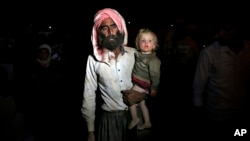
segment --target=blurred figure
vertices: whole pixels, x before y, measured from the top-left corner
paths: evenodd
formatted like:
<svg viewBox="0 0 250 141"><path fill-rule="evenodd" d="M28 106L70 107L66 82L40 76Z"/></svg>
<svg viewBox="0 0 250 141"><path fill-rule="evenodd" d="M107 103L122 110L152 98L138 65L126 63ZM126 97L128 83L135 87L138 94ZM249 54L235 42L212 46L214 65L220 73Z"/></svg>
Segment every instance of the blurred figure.
<svg viewBox="0 0 250 141"><path fill-rule="evenodd" d="M160 59L156 56L156 52L155 52L158 48L158 41L157 37L151 30L147 29L141 29L138 34L136 38L136 46L138 51L135 55L135 60L136 60L133 71L132 78L134 85L132 89L140 92L141 93L148 93L149 95L150 96L155 97L157 94L158 90L158 86L160 82L160 67L161 63ZM141 101L140 102L140 103L132 105L129 108L131 113L132 119L130 123L128 128L131 129L135 126L140 122L140 118L138 116L137 112L137 108L138 104L141 109L143 117L143 124L138 127L139 130L148 129L146 128L151 128L152 124L151 123L148 109L146 104L145 99Z"/></svg>
<svg viewBox="0 0 250 141"><path fill-rule="evenodd" d="M199 125L204 126L197 129L206 135L210 137L225 136L234 136L235 129L247 128L247 120L250 121L247 118L249 113L247 108L247 104L249 101L249 91L250 61L249 54L250 56L249 47L243 39L243 32L241 32L240 26L232 24L222 24L217 35L217 39L211 44L202 50L201 50L197 66L193 84L194 95L193 99L194 105L198 113L204 111L206 121ZM197 120L201 120L197 116ZM202 128L203 130L199 129Z"/></svg>
<svg viewBox="0 0 250 141"><path fill-rule="evenodd" d="M196 64L196 60L199 53L198 47L198 43L194 36L190 33L188 32L190 31L183 30L178 32L183 32L179 36L176 42L177 46L177 50L176 50L178 62L176 62L180 64L181 65L189 65L193 66L193 64Z"/></svg>
<svg viewBox="0 0 250 141"><path fill-rule="evenodd" d="M10 84L8 76L8 73L5 67L3 67L1 63L0 66L0 89L1 87L0 94L0 140L3 141L22 141L25 139L24 120L23 113L18 109L17 105L17 101L14 94L13 94L11 89L15 88Z"/></svg>
<svg viewBox="0 0 250 141"><path fill-rule="evenodd" d="M14 50L16 46L16 42L15 38L11 37L13 35L11 34L10 34L5 37L0 36L0 140L3 141L21 141L25 139L24 118L24 116L21 110L19 103L19 99L18 97L20 93L16 91L15 83L16 79L15 77L14 79L15 65L14 67L15 61L15 54Z"/></svg>
<svg viewBox="0 0 250 141"><path fill-rule="evenodd" d="M34 135L35 140L40 140L51 138L57 133L60 116L59 110L62 105L60 98L61 90L60 86L61 74L61 65L59 61L51 59L51 55L52 51L51 47L47 44L41 44L38 48L36 53L37 56L30 66L28 74L28 85L27 89L29 93L27 98L26 109L27 109L26 114L28 115L27 120L29 126Z"/></svg>

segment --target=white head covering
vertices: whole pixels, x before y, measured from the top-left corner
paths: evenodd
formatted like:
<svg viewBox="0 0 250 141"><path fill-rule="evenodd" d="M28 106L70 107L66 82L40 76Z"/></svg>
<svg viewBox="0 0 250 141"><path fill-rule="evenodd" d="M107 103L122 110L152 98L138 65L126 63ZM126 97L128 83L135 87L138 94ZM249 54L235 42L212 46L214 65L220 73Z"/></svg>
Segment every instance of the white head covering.
<svg viewBox="0 0 250 141"><path fill-rule="evenodd" d="M41 60L41 59L37 57L37 61L43 66L48 67L50 63L51 59L52 50L50 46L47 44L43 44L39 46L38 50L45 49L47 49L49 53L49 55L47 59L45 60Z"/></svg>
<svg viewBox="0 0 250 141"><path fill-rule="evenodd" d="M41 50L39 49L43 49L43 48L48 50L50 55L51 55L52 51L51 47L47 44L43 44L41 45L40 45L38 49Z"/></svg>

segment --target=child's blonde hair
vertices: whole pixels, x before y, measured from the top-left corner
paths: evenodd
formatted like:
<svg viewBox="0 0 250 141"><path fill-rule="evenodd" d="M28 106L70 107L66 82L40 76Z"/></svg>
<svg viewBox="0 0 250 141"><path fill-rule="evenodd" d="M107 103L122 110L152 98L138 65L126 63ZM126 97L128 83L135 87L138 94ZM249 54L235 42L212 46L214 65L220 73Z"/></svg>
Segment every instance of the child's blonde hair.
<svg viewBox="0 0 250 141"><path fill-rule="evenodd" d="M147 28L144 28L140 29L136 37L135 43L137 50L140 50L139 44L141 36L146 33L148 33L152 35L153 36L154 44L155 45L153 49L153 51L155 51L159 49L158 39L155 33L151 30Z"/></svg>

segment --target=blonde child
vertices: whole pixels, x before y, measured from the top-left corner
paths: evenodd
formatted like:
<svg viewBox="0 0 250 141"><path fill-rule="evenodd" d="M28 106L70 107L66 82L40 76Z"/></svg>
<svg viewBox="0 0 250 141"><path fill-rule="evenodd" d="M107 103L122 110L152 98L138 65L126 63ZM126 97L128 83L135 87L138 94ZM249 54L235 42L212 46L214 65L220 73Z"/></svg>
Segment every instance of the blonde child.
<svg viewBox="0 0 250 141"><path fill-rule="evenodd" d="M141 93L146 93L152 97L156 96L158 90L158 86L160 81L160 67L161 63L160 59L156 56L156 52L155 51L159 48L157 36L149 29L140 29L137 35L135 42L138 52L135 53L135 61L136 61L133 69L132 80L134 85L132 89L140 92ZM151 128L152 124L151 123L148 109L144 99L140 102L129 107L131 114L132 119L128 127L130 129L134 128L140 121L140 119L137 114L137 106L140 106L142 112L143 120L143 124L140 126L138 126L139 131L140 130Z"/></svg>

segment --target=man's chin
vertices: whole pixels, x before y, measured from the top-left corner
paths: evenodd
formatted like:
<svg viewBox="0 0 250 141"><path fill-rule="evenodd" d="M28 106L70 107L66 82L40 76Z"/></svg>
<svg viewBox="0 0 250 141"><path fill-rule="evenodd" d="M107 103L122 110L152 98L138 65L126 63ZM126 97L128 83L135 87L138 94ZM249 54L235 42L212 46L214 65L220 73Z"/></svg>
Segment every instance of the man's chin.
<svg viewBox="0 0 250 141"><path fill-rule="evenodd" d="M110 38L108 41L112 43L113 42L115 42L115 39L114 38Z"/></svg>

